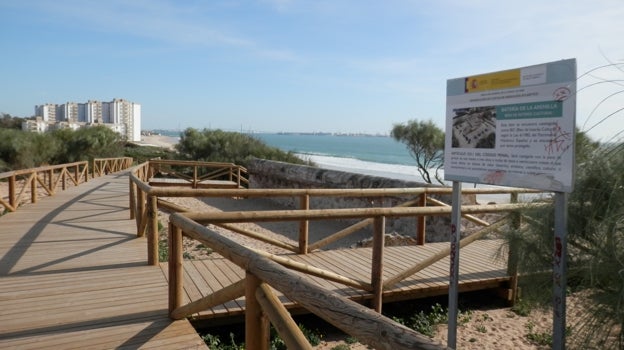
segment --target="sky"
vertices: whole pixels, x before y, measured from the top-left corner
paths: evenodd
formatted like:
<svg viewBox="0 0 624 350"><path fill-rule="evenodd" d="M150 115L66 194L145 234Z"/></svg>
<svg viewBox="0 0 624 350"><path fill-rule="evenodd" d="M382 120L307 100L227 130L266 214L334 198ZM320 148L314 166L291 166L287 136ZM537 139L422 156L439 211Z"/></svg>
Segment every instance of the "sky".
<svg viewBox="0 0 624 350"><path fill-rule="evenodd" d="M199 128L262 132L336 132L389 133L393 125L411 120L432 120L444 130L446 102L446 83L449 79L573 58L578 60L577 126L595 139L605 141L622 138L624 131L624 89L624 1L612 0L541 1L455 0L426 1L406 0L210 0L54 0L0 0L0 112L22 117L32 117L35 105L121 98L141 104L143 130Z"/></svg>

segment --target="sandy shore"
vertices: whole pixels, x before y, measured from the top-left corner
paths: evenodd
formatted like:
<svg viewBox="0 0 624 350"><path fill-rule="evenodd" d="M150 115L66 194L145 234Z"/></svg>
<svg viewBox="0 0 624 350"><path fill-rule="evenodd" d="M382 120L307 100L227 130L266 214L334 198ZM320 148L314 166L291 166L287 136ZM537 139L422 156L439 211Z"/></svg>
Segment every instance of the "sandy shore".
<svg viewBox="0 0 624 350"><path fill-rule="evenodd" d="M174 150L175 143L171 137L159 135L141 135L141 142L134 142L141 145L150 146L160 147L169 149Z"/></svg>

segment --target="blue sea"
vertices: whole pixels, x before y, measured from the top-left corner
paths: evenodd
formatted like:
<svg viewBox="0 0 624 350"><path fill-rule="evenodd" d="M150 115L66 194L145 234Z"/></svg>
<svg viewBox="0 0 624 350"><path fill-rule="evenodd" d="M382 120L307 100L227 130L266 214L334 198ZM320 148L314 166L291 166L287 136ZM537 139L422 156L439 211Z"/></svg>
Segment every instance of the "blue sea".
<svg viewBox="0 0 624 350"><path fill-rule="evenodd" d="M409 153L405 145L387 136L343 135L328 134L262 133L249 134L269 145L285 151L294 153L303 159L310 160L320 167L328 169L360 173L370 175L387 177L410 181L422 181L415 165L415 161ZM181 132L157 130L160 134L177 138Z"/></svg>

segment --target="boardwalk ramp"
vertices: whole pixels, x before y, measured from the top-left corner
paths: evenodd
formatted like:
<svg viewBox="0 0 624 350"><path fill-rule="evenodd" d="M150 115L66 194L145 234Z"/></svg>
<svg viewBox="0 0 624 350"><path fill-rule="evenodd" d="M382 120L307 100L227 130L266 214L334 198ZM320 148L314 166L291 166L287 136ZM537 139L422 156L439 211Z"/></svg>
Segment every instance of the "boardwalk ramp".
<svg viewBox="0 0 624 350"><path fill-rule="evenodd" d="M203 349L207 347L187 320L171 321L167 313L167 282L160 268L146 265L145 238L137 238L135 222L128 215L128 182L126 174L114 174L98 178L33 204L22 206L15 212L0 217L0 319L0 349L86 349L135 348L154 349Z"/></svg>

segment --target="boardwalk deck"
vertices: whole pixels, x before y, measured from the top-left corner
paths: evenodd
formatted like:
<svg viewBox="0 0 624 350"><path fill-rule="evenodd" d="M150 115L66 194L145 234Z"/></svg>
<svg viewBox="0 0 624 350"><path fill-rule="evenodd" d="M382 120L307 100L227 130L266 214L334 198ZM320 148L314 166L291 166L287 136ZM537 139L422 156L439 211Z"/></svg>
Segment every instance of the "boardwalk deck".
<svg viewBox="0 0 624 350"><path fill-rule="evenodd" d="M497 257L502 240L480 240L462 249L460 256L460 270L459 287L460 291L469 291L502 288L509 282L510 278L506 270L506 260ZM216 258L184 261L184 279L185 303L199 299L244 278L244 271L228 260L217 256ZM351 249L321 251L305 255L288 255L294 260L360 280L366 281L370 280L372 248ZM448 259L443 259L397 284L394 288L384 291L384 302L414 299L444 294L448 294L448 276L449 266ZM450 243L429 243L424 246L408 246L386 247L384 254L384 278L389 278L433 255L447 246ZM218 319L243 315L245 302L243 297L194 315L194 319ZM372 297L371 293L316 277L309 277L318 285L358 302L364 302ZM279 293L278 294L287 308L296 308L297 305ZM161 264L162 272L167 275L167 264Z"/></svg>
<svg viewBox="0 0 624 350"><path fill-rule="evenodd" d="M160 269L146 265L146 238L136 239L134 220L129 220L128 205L128 177L120 174L104 176L40 201L36 204L23 206L16 212L0 217L0 348L20 348L95 349L124 348L200 349L206 346L187 320L172 322L167 315L167 283Z"/></svg>

